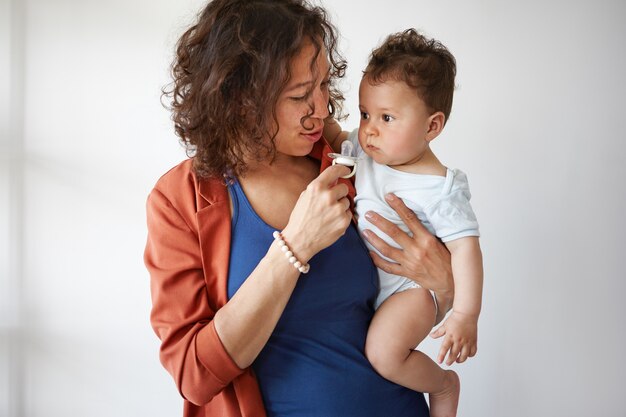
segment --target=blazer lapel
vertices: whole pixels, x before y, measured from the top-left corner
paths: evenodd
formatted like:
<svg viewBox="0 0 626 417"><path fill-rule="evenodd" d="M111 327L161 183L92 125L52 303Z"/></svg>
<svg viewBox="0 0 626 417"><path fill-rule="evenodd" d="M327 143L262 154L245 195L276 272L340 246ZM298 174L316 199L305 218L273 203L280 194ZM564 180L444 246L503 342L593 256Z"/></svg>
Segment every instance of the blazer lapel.
<svg viewBox="0 0 626 417"><path fill-rule="evenodd" d="M199 179L197 191L198 205L197 220L205 282L207 287L210 302L215 312L227 302L227 284L231 235L231 225L230 198L226 187L221 179Z"/></svg>

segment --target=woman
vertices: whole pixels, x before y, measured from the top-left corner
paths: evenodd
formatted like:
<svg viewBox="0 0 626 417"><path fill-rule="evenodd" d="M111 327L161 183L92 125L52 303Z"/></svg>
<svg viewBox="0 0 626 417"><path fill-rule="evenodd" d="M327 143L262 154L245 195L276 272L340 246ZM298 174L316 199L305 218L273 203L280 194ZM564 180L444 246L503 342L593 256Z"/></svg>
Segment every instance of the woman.
<svg viewBox="0 0 626 417"><path fill-rule="evenodd" d="M333 80L344 75L345 63L336 52L336 35L323 10L298 0L216 0L208 4L195 24L180 38L173 70L172 109L177 133L194 155L168 172L157 183L148 200L148 240L144 259L150 272L153 303L151 322L161 341L161 361L174 378L185 403L184 416L427 416L428 410L422 395L388 382L375 373L362 352L377 290L376 270L351 221L351 183L339 178L349 173L347 167L329 166L326 154L331 151L322 137L324 120L332 116L342 97L333 87ZM374 213L371 222L397 240L404 250L392 249L375 236L370 237L372 244L398 263L389 263L374 255L376 265L411 278L436 291L442 312L451 304L452 284L448 254L396 198L389 202L403 216L415 234L411 238Z"/></svg>

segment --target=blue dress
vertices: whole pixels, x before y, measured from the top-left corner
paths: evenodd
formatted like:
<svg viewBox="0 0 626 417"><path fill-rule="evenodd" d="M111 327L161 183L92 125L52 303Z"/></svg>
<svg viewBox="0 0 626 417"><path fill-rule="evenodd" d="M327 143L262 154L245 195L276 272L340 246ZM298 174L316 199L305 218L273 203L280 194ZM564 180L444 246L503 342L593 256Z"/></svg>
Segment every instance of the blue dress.
<svg viewBox="0 0 626 417"><path fill-rule="evenodd" d="M429 412L423 395L397 385L382 378L373 369L364 354L365 340L369 324L374 313L373 304L376 298L378 286L377 273L366 248L352 224L339 240L310 259L310 272L300 277L286 308L268 342L252 365L258 380L268 417L427 417ZM229 188L233 201L233 211L231 253L229 266L228 297L231 298L266 253L273 240L273 229L254 212L239 184L235 182Z"/></svg>

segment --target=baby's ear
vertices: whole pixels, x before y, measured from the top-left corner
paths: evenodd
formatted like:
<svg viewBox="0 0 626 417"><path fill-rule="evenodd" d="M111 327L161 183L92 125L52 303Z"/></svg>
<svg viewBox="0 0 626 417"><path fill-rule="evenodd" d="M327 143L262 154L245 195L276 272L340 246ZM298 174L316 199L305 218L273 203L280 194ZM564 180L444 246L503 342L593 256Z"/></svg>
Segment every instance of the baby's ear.
<svg viewBox="0 0 626 417"><path fill-rule="evenodd" d="M442 131L445 124L445 116L442 111L438 111L431 115L428 120L428 128L426 138L429 142L436 138Z"/></svg>

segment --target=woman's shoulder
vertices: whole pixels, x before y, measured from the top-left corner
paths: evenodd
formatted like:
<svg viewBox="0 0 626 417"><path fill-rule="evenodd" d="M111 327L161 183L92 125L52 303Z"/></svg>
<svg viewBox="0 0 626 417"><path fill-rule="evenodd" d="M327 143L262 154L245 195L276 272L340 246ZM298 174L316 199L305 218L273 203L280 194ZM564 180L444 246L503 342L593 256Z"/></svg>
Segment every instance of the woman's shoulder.
<svg viewBox="0 0 626 417"><path fill-rule="evenodd" d="M210 205L227 197L227 190L223 178L202 178L197 176L193 168L193 159L189 158L181 162L169 170L159 178L150 194L152 196L156 194L166 199L175 207L193 206L196 211L207 205Z"/></svg>
<svg viewBox="0 0 626 417"><path fill-rule="evenodd" d="M195 181L195 175L193 172L193 159L188 158L170 169L159 178L155 184L154 189L164 193L169 194L167 191L179 189L180 186L193 184Z"/></svg>

